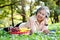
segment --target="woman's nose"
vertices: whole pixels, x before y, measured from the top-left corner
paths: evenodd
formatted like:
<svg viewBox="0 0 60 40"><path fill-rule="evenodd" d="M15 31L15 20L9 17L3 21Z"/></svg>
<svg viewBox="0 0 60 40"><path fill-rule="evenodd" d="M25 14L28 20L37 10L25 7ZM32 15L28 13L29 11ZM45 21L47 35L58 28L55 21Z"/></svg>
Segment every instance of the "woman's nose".
<svg viewBox="0 0 60 40"><path fill-rule="evenodd" d="M44 15L40 14L40 18L41 17Z"/></svg>

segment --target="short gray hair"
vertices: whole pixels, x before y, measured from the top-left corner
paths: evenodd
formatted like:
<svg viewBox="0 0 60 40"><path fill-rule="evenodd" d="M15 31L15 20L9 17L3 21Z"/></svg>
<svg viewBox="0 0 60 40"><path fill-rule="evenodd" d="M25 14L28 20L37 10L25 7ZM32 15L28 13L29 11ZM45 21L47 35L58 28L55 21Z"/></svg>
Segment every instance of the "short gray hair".
<svg viewBox="0 0 60 40"><path fill-rule="evenodd" d="M46 12L46 17L49 17L50 13L49 8L47 6L43 6L39 8L38 8L36 12L36 14L37 16L37 12L40 10L45 10Z"/></svg>

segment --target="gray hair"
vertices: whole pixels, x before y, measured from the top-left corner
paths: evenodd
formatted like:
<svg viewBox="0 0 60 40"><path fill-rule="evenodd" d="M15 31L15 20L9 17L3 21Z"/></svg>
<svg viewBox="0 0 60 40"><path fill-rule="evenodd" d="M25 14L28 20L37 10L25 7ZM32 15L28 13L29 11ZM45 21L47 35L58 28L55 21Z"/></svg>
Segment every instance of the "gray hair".
<svg viewBox="0 0 60 40"><path fill-rule="evenodd" d="M39 8L38 8L36 12L36 14L37 16L37 12L40 10L45 10L46 12L46 17L48 18L50 14L49 8L47 6L43 6Z"/></svg>

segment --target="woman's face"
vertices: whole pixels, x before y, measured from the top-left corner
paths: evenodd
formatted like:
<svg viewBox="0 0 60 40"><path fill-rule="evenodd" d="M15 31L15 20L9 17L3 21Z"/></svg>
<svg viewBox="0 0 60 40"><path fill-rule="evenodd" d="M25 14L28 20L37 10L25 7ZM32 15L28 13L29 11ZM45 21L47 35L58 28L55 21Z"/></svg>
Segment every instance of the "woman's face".
<svg viewBox="0 0 60 40"><path fill-rule="evenodd" d="M46 14L45 10L39 10L37 13L36 18L37 16L37 20L41 21L44 20L44 19L46 15Z"/></svg>

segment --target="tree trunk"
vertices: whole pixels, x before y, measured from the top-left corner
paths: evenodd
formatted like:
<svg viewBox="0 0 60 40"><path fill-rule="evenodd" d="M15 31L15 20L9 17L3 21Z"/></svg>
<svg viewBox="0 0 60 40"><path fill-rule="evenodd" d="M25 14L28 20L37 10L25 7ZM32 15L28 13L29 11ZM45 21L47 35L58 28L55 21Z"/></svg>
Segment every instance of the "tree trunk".
<svg viewBox="0 0 60 40"><path fill-rule="evenodd" d="M13 8L11 4L11 16L12 22L12 26L14 26L13 15ZM12 2L12 1L11 0L11 2Z"/></svg>
<svg viewBox="0 0 60 40"><path fill-rule="evenodd" d="M22 14L26 15L25 12L24 8L25 6L25 0L21 0L22 10ZM23 20L21 21L26 22L26 17L25 16L21 16L23 17Z"/></svg>
<svg viewBox="0 0 60 40"><path fill-rule="evenodd" d="M26 15L25 12L23 5L22 8L22 14ZM21 16L23 17L23 20L21 21L26 22L26 17L25 16Z"/></svg>
<svg viewBox="0 0 60 40"><path fill-rule="evenodd" d="M55 23L59 22L58 15L55 11L54 16Z"/></svg>

